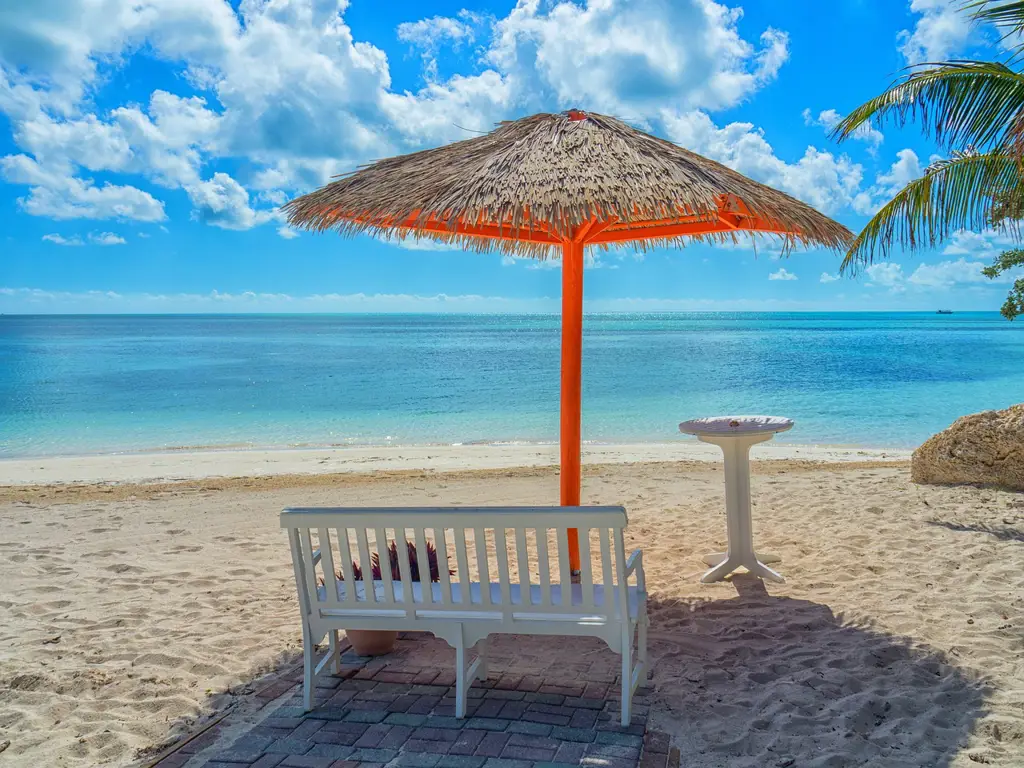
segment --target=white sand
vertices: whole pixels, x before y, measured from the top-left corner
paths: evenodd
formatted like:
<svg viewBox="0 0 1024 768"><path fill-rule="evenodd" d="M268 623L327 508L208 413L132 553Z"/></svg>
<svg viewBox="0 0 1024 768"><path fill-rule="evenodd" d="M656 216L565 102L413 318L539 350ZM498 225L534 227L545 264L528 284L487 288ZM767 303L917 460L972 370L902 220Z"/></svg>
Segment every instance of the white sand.
<svg viewBox="0 0 1024 768"><path fill-rule="evenodd" d="M819 466L794 461L754 465L755 524L760 547L781 554L786 585L766 585L745 577L714 585L699 585L700 555L724 546L722 474L718 466L693 462L590 467L585 473L585 503L624 503L630 514L629 544L644 546L651 597L656 724L673 734L686 766L705 768L764 766L1024 766L1024 499L1018 494L968 488L917 487L909 483L907 467ZM214 695L296 655L299 631L287 542L278 527L277 512L290 504L532 504L557 498L557 474L550 468L454 474L347 474L171 484L0 489L0 574L0 732L13 743L0 757L2 766L130 765L138 750L172 738L231 697Z"/></svg>
<svg viewBox="0 0 1024 768"><path fill-rule="evenodd" d="M149 482L216 477L259 477L282 475L417 470L447 472L459 470L551 466L558 464L558 446L554 444L484 444L458 445L258 450L217 450L54 457L0 460L0 485L117 482ZM583 447L583 463L600 464L675 461L721 461L721 451L717 447L686 438L675 442L611 445L594 444ZM756 446L751 453L754 458L839 462L909 459L911 451L772 443Z"/></svg>

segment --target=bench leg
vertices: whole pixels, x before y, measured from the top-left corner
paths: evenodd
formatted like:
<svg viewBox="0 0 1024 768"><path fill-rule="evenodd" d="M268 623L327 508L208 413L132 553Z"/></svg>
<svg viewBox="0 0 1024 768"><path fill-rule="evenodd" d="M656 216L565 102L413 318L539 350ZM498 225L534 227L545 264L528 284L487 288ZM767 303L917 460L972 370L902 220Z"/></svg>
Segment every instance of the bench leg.
<svg viewBox="0 0 1024 768"><path fill-rule="evenodd" d="M478 642L477 649L477 658L479 663L475 679L483 681L487 679L488 673L488 667L487 650L488 640L485 638Z"/></svg>
<svg viewBox="0 0 1024 768"><path fill-rule="evenodd" d="M628 622L622 629L622 649L621 657L622 661L621 678L621 726L629 726L631 721L631 703L633 688L632 649L633 641L633 631Z"/></svg>
<svg viewBox="0 0 1024 768"><path fill-rule="evenodd" d="M308 628L304 627L303 636L304 666L304 678L303 701L304 710L309 713L314 707L315 677L315 667L316 663L315 654L315 647L312 641Z"/></svg>
<svg viewBox="0 0 1024 768"><path fill-rule="evenodd" d="M468 675L466 660L466 648L463 634L460 629L456 645L456 701L455 716L460 719L466 716L468 693L468 688L472 680Z"/></svg>
<svg viewBox="0 0 1024 768"><path fill-rule="evenodd" d="M335 675L340 673L340 651L339 634L338 630L332 630L328 632L329 644L329 651L331 659L329 667L329 672Z"/></svg>
<svg viewBox="0 0 1024 768"><path fill-rule="evenodd" d="M649 618L644 607L639 618L638 633L638 663L642 670L641 679L645 681L648 671L648 636Z"/></svg>
<svg viewBox="0 0 1024 768"><path fill-rule="evenodd" d="M460 719L466 716L468 696L468 690L474 680L487 678L487 642L486 638L478 642L478 653L473 663L467 664L467 651L464 634L460 631L456 639L456 705L455 716Z"/></svg>

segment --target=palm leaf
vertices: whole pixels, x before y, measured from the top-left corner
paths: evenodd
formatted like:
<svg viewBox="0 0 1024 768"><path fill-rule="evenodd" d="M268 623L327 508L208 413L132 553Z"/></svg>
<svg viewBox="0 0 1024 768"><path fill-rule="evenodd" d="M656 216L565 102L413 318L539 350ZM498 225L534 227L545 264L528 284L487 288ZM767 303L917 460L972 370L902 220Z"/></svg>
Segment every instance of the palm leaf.
<svg viewBox="0 0 1024 768"><path fill-rule="evenodd" d="M969 13L973 20L982 23L989 23L1006 30L1004 39L1016 33L1024 32L1024 2L1017 0L1010 2L997 2L993 0L972 0L963 4L963 10Z"/></svg>
<svg viewBox="0 0 1024 768"><path fill-rule="evenodd" d="M973 153L934 163L922 177L909 183L867 223L850 248L841 267L842 271L855 272L861 266L873 263L875 259L887 257L895 244L908 251L934 247L959 229L980 230L993 225L993 211L999 200L1021 199L1019 167L1016 157L997 153ZM1014 222L1003 224L1013 229Z"/></svg>
<svg viewBox="0 0 1024 768"><path fill-rule="evenodd" d="M1024 76L999 63L976 61L952 61L918 68L879 96L861 105L837 125L830 135L841 142L866 123L871 122L880 127L890 118L900 127L913 120L920 120L924 133L933 137L941 146L957 149L972 145L984 148L1016 145L1016 133L1013 129L1024 117Z"/></svg>

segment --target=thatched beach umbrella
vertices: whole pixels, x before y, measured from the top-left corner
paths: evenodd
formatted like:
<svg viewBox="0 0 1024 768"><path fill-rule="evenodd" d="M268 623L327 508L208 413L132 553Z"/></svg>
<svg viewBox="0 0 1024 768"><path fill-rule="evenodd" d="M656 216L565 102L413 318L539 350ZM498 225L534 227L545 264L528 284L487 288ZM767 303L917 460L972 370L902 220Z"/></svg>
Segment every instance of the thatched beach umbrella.
<svg viewBox="0 0 1024 768"><path fill-rule="evenodd" d="M584 254L586 246L642 248L684 244L687 240L734 241L745 233L769 233L782 239L786 250L795 243L818 245L844 253L853 236L849 230L788 195L754 181L722 165L607 116L574 110L559 114L540 114L499 125L493 132L438 148L378 161L284 205L290 225L316 231L335 229L344 234L367 233L389 237L429 237L483 251L495 249L509 254L543 259L562 255L561 446L561 505L574 506L580 504L582 307ZM576 540L572 540L570 556L572 569L580 567Z"/></svg>

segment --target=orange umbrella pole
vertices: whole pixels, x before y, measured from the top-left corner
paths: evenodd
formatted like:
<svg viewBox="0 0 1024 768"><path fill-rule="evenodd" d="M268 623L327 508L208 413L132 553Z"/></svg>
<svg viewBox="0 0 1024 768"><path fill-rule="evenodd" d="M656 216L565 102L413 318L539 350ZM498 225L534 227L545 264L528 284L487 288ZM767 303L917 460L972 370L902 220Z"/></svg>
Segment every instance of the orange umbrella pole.
<svg viewBox="0 0 1024 768"><path fill-rule="evenodd" d="M560 472L560 497L562 506L576 506L580 505L581 475L581 386L584 246L582 242L567 242L563 244L562 327L561 358ZM580 571L580 557L577 529L569 529L568 536L570 567L573 572Z"/></svg>

